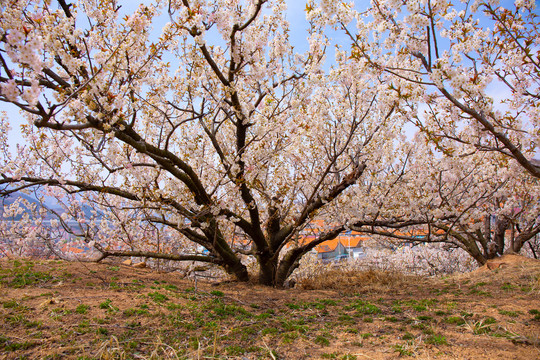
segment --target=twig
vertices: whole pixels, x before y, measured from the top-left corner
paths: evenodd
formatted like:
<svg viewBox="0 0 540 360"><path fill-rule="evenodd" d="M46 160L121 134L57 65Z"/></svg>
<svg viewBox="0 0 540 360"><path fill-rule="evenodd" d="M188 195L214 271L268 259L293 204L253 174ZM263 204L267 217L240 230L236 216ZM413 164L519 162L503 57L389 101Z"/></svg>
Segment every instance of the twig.
<svg viewBox="0 0 540 360"><path fill-rule="evenodd" d="M273 360L277 360L277 359L273 352L268 346L264 340L263 338L262 340L263 344L269 353L271 357Z"/></svg>

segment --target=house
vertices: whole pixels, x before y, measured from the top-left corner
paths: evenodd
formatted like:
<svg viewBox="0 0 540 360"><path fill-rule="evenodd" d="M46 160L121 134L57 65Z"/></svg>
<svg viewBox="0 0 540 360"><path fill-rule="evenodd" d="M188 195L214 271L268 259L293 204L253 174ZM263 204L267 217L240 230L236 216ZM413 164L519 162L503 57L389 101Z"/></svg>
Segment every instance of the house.
<svg viewBox="0 0 540 360"><path fill-rule="evenodd" d="M358 233L350 231L332 240L327 241L319 245L315 248L318 254L318 259L325 261L337 260L346 258L357 259L365 257L365 254L363 246L363 242L369 238Z"/></svg>

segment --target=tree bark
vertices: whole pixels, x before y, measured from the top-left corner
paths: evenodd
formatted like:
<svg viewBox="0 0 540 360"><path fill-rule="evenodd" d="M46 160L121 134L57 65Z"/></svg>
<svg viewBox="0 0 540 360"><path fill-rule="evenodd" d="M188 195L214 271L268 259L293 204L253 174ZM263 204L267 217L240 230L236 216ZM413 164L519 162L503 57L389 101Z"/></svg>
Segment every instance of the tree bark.
<svg viewBox="0 0 540 360"><path fill-rule="evenodd" d="M269 254L265 254L258 257L259 263L259 274L258 283L262 285L269 286L274 286L276 282L277 264L277 260L274 256L269 256Z"/></svg>
<svg viewBox="0 0 540 360"><path fill-rule="evenodd" d="M508 218L504 217L497 217L495 225L495 231L493 239L495 243L496 247L495 254L488 254L488 258L493 258L501 255L504 253L505 243L505 231L509 228L510 222Z"/></svg>

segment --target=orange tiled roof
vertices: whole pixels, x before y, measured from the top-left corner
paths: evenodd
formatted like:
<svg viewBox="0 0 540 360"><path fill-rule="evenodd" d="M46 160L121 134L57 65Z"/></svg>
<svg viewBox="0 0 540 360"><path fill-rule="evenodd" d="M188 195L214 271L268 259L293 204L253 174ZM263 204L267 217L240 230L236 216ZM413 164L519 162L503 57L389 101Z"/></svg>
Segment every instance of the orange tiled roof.
<svg viewBox="0 0 540 360"><path fill-rule="evenodd" d="M76 253L79 254L84 252L84 250L79 248L73 247L66 245L63 247L62 247L61 251L66 252Z"/></svg>
<svg viewBox="0 0 540 360"><path fill-rule="evenodd" d="M369 237L361 236L351 236L343 235L331 240L327 241L319 245L315 248L317 252L321 253L322 252L327 252L334 251L340 242L344 247L358 247L361 242L367 240Z"/></svg>

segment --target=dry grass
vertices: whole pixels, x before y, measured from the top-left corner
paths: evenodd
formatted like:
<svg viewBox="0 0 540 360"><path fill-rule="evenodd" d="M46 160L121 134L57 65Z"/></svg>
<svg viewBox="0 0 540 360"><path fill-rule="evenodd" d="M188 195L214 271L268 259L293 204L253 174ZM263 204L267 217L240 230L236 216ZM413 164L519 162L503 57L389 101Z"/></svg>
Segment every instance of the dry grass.
<svg viewBox="0 0 540 360"><path fill-rule="evenodd" d="M182 279L175 274L167 274L115 264L84 264L20 259L13 261L0 261L0 359L248 359L396 359L411 357L422 359L540 359L540 299L538 295L540 267L536 262L516 262L492 271L482 271L436 279L403 275L398 272L372 269L363 271L337 267L326 269L319 275L300 281L297 288L285 290L232 282L216 284Z"/></svg>
<svg viewBox="0 0 540 360"><path fill-rule="evenodd" d="M424 279L418 276L408 275L395 271L389 270L370 269L366 270L352 270L344 268L331 268L315 276L309 278L305 278L299 281L298 286L303 289L308 290L318 290L329 289L350 292L360 292L371 291L382 292L397 289L407 288L413 284L417 284Z"/></svg>
<svg viewBox="0 0 540 360"><path fill-rule="evenodd" d="M487 282L496 286L503 286L506 284L519 284L523 291L540 295L540 260L538 260L517 255L505 255L500 258L488 261L488 263L474 271L463 274L457 274L447 279L459 282L477 282L475 283ZM493 268L490 271L489 267Z"/></svg>

